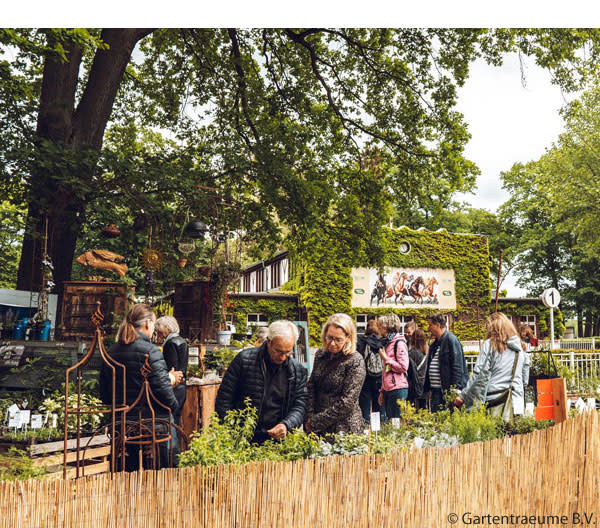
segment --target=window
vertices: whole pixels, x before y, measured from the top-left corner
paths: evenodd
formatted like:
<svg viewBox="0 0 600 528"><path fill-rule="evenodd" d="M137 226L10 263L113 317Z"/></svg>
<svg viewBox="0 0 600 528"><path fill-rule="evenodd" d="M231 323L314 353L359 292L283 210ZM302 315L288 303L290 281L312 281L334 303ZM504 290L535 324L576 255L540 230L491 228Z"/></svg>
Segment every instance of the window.
<svg viewBox="0 0 600 528"><path fill-rule="evenodd" d="M261 269L256 271L256 292L260 292L265 291L265 280L264 282L265 274L265 269Z"/></svg>
<svg viewBox="0 0 600 528"><path fill-rule="evenodd" d="M360 334L364 334L366 330L367 326L367 314L358 314L356 315L356 319L357 333Z"/></svg>
<svg viewBox="0 0 600 528"><path fill-rule="evenodd" d="M281 284L280 262L279 261L275 262L271 265L271 288L278 288Z"/></svg>
<svg viewBox="0 0 600 528"><path fill-rule="evenodd" d="M261 313L252 313L247 315L247 326L268 326L268 321L266 315Z"/></svg>
<svg viewBox="0 0 600 528"><path fill-rule="evenodd" d="M246 273L243 277L242 291L245 292L250 292L251 284L250 278L250 274L248 273Z"/></svg>
<svg viewBox="0 0 600 528"><path fill-rule="evenodd" d="M536 315L522 315L524 316L520 316L520 324L524 324L528 325L532 328L534 335L537 335L536 322Z"/></svg>
<svg viewBox="0 0 600 528"><path fill-rule="evenodd" d="M413 316L405 316L399 315L400 322L401 324L401 328L400 332L403 336L405 332L405 328L408 322L413 320Z"/></svg>

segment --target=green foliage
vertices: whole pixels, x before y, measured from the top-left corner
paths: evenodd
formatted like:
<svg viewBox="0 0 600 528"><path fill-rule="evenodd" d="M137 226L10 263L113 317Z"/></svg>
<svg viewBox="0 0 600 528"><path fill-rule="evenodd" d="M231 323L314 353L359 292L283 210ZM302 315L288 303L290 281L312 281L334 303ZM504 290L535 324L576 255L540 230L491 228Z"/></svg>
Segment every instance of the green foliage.
<svg viewBox="0 0 600 528"><path fill-rule="evenodd" d="M39 409L41 413L58 414L58 428L64 428L65 420L65 404L64 383L62 390L56 391L43 401ZM95 431L101 422L102 414L86 412L80 414L80 425L82 429L89 431ZM82 391L80 402L81 407L91 407L102 406L101 399ZM74 408L77 404L77 397L75 385L71 383L68 400L69 408ZM77 417L74 413L70 413L69 418L68 430L75 433L77 425Z"/></svg>
<svg viewBox="0 0 600 528"><path fill-rule="evenodd" d="M502 418L491 416L484 407L480 407L469 411L463 410L456 410L450 414L446 432L452 436L458 437L461 444L494 439L502 436L504 428L504 422Z"/></svg>
<svg viewBox="0 0 600 528"><path fill-rule="evenodd" d="M259 299L243 297L231 296L228 304L227 313L233 315L233 322L236 328L237 333L245 333L253 327L247 327L247 314L252 313L260 313L265 314L267 321L271 322L281 319L296 320L298 316L298 304L296 299L278 298Z"/></svg>
<svg viewBox="0 0 600 528"><path fill-rule="evenodd" d="M45 467L36 466L33 459L29 457L25 451L11 447L5 455L0 455L0 481L22 480L37 479L43 478L47 471Z"/></svg>
<svg viewBox="0 0 600 528"><path fill-rule="evenodd" d="M22 229L24 228L24 213L23 208L13 204L6 200L0 200L0 288L12 289L16 287L16 283L17 269L21 246Z"/></svg>
<svg viewBox="0 0 600 528"><path fill-rule="evenodd" d="M410 315L416 318L419 325L426 328L427 315L439 310L431 308L420 309L395 307L351 308L352 286L351 268L368 266L455 269L457 312L461 314L454 324L454 330L460 339L476 339L483 336L483 323L490 309L489 254L486 237L482 236L441 232L418 231L407 228L397 229L380 228L377 235L381 242L383 263L360 260L360 255L355 252L340 232L323 229L311 234L305 234L303 243L294 254L301 276L299 289L301 303L309 312L309 332L314 343L319 338L321 326L329 315L336 312L344 312L354 316L358 313L376 315L391 312L401 315ZM408 242L412 248L409 254L400 254L399 247L402 241ZM478 311L479 304L479 333L477 321Z"/></svg>
<svg viewBox="0 0 600 528"><path fill-rule="evenodd" d="M258 415L247 399L246 409L230 411L221 424L216 416L212 416L209 428L203 432L194 434L187 451L181 454L179 467L188 467L197 465L242 464L252 461L289 461L304 458L315 458L335 455L382 454L410 448L416 444L426 447L447 447L471 442L486 441L508 434L522 434L554 425L552 421L537 422L531 418L516 418L506 425L501 418L490 416L483 407L470 411L445 411L434 413L424 410L415 411L413 406L401 401L402 414L401 427L397 428L390 423L383 424L379 433L357 434L342 433L329 436L325 439L297 430L291 431L282 441L270 440L261 445L250 443Z"/></svg>
<svg viewBox="0 0 600 528"><path fill-rule="evenodd" d="M467 81L470 62L480 58L501 65L503 53L518 51L553 71L555 81L568 91L576 88L596 62L598 37L597 30L553 29L330 29L214 29L139 30L136 60L119 64L123 45L135 30L116 30L111 36L100 30L72 29L5 29L0 32L0 47L11 50L11 60L0 61L0 154L0 190L27 200L32 223L47 210L58 233L78 232L89 221L110 216L128 223L134 211L144 210L155 229L161 228L160 246L168 247L171 258L182 214L188 208L222 231L237 230L249 240L274 248L282 239L282 224L292 229L309 229L331 219L364 241L363 248L376 260L380 260L379 240L371 235L380 218L390 216L394 205L397 222L417 226L430 217L438 218L451 201L453 192L472 190L478 170L462 153L470 137L461 114L455 111L457 89ZM57 282L68 278L74 245L63 240L51 248L50 257L57 265ZM91 83L96 53L101 52L127 73L122 77L103 74L101 82ZM72 112L45 112L37 116L43 86ZM165 290L178 277L195 273L176 269L170 257L156 284ZM204 187L217 188L223 197L239 206L226 211L213 205L220 200L207 199ZM90 114L113 116L106 135L107 120L86 120L77 127L81 106ZM69 71L78 71L77 83L53 84L52 79L67 79ZM60 131L59 137L39 137L35 131L40 116L40 130ZM370 167L370 160L386 168L380 172ZM103 96L116 91L114 104ZM164 129L171 141L152 131ZM99 106L109 104L108 112L101 112ZM364 153L356 145L368 142Z"/></svg>
<svg viewBox="0 0 600 528"><path fill-rule="evenodd" d="M207 351L203 359L203 363L206 370L216 370L218 373L227 368L235 356L239 353L239 349L237 349L226 347L214 347Z"/></svg>
<svg viewBox="0 0 600 528"><path fill-rule="evenodd" d="M39 429L17 430L16 432L13 430L9 430L0 437L0 441L7 442L12 442L32 444L62 439L64 438L64 429L56 428L43 427Z"/></svg>

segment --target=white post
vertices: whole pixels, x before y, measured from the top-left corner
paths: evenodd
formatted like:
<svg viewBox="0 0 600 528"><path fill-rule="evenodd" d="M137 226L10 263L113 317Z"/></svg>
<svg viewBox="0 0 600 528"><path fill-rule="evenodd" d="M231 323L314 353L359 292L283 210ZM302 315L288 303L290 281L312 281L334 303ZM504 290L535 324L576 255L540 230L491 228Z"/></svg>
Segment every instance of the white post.
<svg viewBox="0 0 600 528"><path fill-rule="evenodd" d="M554 322L553 309L554 308L550 307L550 320L551 330L550 328L551 336L551 350L555 350L554 328Z"/></svg>

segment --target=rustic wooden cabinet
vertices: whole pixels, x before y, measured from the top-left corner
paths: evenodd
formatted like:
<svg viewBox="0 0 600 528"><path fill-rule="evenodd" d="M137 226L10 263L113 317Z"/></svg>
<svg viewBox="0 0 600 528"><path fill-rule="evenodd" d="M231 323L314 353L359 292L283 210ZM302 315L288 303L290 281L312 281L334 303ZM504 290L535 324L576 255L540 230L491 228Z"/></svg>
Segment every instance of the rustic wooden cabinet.
<svg viewBox="0 0 600 528"><path fill-rule="evenodd" d="M180 335L188 339L192 342L199 342L204 343L208 339L214 338L214 332L212 302L210 286L210 281L193 281L177 282L175 286L173 314L177 320L180 327Z"/></svg>
<svg viewBox="0 0 600 528"><path fill-rule="evenodd" d="M94 327L91 320L91 316L96 309L99 300L102 312L104 316L103 328L109 336L115 333L113 326L116 315L118 320L125 315L128 308L128 295L134 292L121 283L113 282L68 281L64 283L61 314L59 330L60 338L65 340L72 339L91 338L94 333Z"/></svg>

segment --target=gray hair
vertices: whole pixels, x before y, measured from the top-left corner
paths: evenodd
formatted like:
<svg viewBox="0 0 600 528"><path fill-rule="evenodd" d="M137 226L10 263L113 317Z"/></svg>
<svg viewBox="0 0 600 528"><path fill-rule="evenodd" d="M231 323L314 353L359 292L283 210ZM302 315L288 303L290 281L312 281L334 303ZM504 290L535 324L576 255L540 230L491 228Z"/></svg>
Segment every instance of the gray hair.
<svg viewBox="0 0 600 528"><path fill-rule="evenodd" d="M177 333L177 334L181 331L177 321L174 317L166 315L168 316L163 316L157 319L155 325L156 329L162 332L166 330L168 334Z"/></svg>
<svg viewBox="0 0 600 528"><path fill-rule="evenodd" d="M291 321L287 320L279 320L270 324L268 328L268 338L271 342L275 337L288 338L293 338L295 343L299 336L299 332L296 326Z"/></svg>
<svg viewBox="0 0 600 528"><path fill-rule="evenodd" d="M262 339L263 341L267 339L269 332L269 331L268 327L262 326L260 327L259 327L256 333L256 338L258 339Z"/></svg>
<svg viewBox="0 0 600 528"><path fill-rule="evenodd" d="M401 328L401 322L398 316L394 313L389 313L378 317L377 321L382 328L387 332L393 331L394 332L400 332Z"/></svg>

